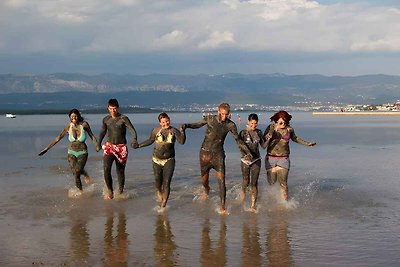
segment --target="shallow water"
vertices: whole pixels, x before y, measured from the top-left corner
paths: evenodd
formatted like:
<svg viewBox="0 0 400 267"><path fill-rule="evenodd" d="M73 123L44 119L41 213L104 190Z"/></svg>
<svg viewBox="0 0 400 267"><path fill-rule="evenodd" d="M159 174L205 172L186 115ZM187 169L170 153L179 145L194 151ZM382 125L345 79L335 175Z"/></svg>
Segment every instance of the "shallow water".
<svg viewBox="0 0 400 267"><path fill-rule="evenodd" d="M91 177L90 185L84 185L84 194L77 196L66 159L67 139L63 140L42 157L35 155L56 136L67 122L67 115L43 115L19 116L15 119L0 118L0 148L3 152L0 156L0 228L0 265L15 266L27 265L112 266L396 266L400 260L398 249L400 243L399 232L400 186L398 157L400 150L400 117L314 117L309 113L292 113L294 118L292 124L298 136L304 139L317 141L318 145L312 148L291 143L292 166L289 176L290 203L284 204L279 201L278 188L267 186L264 169L259 178L259 199L257 213L249 212L249 196L243 205L238 199L241 181L239 154L232 137L226 139L227 193L228 217L218 214L218 188L213 171L210 179L212 190L208 201L198 200L201 190L199 174L198 153L205 129L187 130L187 143L182 146L177 143L177 161L170 199L166 211L156 209L151 161L152 147L130 151L126 172L126 193L111 201L103 200L102 158L88 139L89 159L86 168ZM157 114L128 114L138 131L139 141L146 139L156 124ZM200 120L201 114L170 114L173 125ZM102 115L86 115L96 136L99 131ZM260 129L264 130L270 114L262 113L260 117ZM248 115L240 113L242 120ZM235 113L233 119L238 121Z"/></svg>

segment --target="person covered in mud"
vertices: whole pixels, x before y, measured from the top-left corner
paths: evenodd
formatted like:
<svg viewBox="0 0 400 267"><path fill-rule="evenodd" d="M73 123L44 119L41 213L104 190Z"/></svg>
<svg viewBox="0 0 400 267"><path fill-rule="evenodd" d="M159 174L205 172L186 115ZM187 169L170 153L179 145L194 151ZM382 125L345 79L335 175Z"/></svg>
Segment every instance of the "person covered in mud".
<svg viewBox="0 0 400 267"><path fill-rule="evenodd" d="M265 166L267 173L267 178L269 185L274 185L278 179L280 186L281 200L288 201L289 198L287 180L290 167L290 161L289 157L290 153L289 142L291 140L297 143L307 146L315 146L316 142L305 141L296 135L294 130L289 124L292 117L288 112L282 110L276 113L270 118L272 122L266 129L264 133L265 141L267 145L267 154L265 160Z"/></svg>
<svg viewBox="0 0 400 267"><path fill-rule="evenodd" d="M247 128L241 131L239 134L240 139L244 142L253 155L252 162L243 158L247 155L242 151L241 168L243 180L242 181L242 186L240 196L242 202L245 198L246 190L250 183L251 195L251 211L256 211L256 204L258 192L258 180L261 167L261 160L259 148L259 144L262 148L266 149L266 144L264 140L263 134L261 130L257 128L258 124L258 115L253 113L248 116L248 121Z"/></svg>
<svg viewBox="0 0 400 267"><path fill-rule="evenodd" d="M63 129L60 134L56 136L54 140L51 141L49 145L44 148L38 155L40 156L44 155L47 151L60 141L64 136L69 135L68 138L69 142L68 146L67 157L69 165L74 177L76 187L81 191L83 190L81 180L80 178L83 174L85 183L89 183L90 179L88 174L84 168L86 164L88 157L88 151L87 146L85 142L88 134L92 140L96 148L98 145L96 138L91 130L89 123L82 117L80 112L76 109L71 109L69 112L69 117L70 121Z"/></svg>
<svg viewBox="0 0 400 267"><path fill-rule="evenodd" d="M97 147L97 151L103 148L103 161L104 177L108 192L106 198L109 199L114 199L113 182L111 172L113 162L115 162L119 185L119 194L123 193L125 181L125 167L128 156L128 152L126 134L126 128L130 131L133 140L131 144L132 149L138 147L136 130L127 116L119 113L119 104L117 99L110 99L108 102L108 109L109 115L103 118L101 131L99 137L99 142ZM102 141L107 133L107 141L101 146Z"/></svg>
<svg viewBox="0 0 400 267"><path fill-rule="evenodd" d="M155 178L155 183L157 198L161 208L165 208L170 194L170 186L175 167L175 143L177 140L180 144L184 144L186 139L185 133L183 129L178 130L170 125L170 119L166 112L159 113L158 119L160 126L154 128L151 133L148 139L139 144L138 148L145 147L155 143L152 157L153 167L153 171Z"/></svg>
<svg viewBox="0 0 400 267"><path fill-rule="evenodd" d="M202 184L205 190L203 197L203 199L209 198L208 197L210 189L209 182L209 173L211 169L215 169L219 185L221 206L220 207L220 212L224 214L228 214L225 204L226 200L225 171L225 161L224 142L227 135L230 132L237 143L239 147L239 149L244 151L245 157L248 160L252 160L252 155L250 151L244 143L239 137L235 123L229 119L230 111L230 107L228 103L221 103L218 108L218 115L210 115L204 116L200 122L184 124L181 126L184 131L186 128L195 129L200 128L206 125L207 127L205 136L200 151L200 163Z"/></svg>

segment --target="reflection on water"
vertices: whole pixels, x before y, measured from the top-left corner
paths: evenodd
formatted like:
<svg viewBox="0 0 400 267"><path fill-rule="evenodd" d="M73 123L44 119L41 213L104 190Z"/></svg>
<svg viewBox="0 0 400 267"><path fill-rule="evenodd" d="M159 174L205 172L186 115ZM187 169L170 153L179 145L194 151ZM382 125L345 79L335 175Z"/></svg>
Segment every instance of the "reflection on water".
<svg viewBox="0 0 400 267"><path fill-rule="evenodd" d="M290 243L288 235L288 221L287 214L283 212L278 214L272 214L271 219L268 226L267 237L266 252L268 260L268 266L275 267L285 267L294 266L293 259L292 259Z"/></svg>
<svg viewBox="0 0 400 267"><path fill-rule="evenodd" d="M90 245L88 229L87 225L87 221L83 218L78 218L80 219L75 219L71 228L70 233L70 253L71 258L75 261L77 260L81 262L84 262L89 256Z"/></svg>
<svg viewBox="0 0 400 267"><path fill-rule="evenodd" d="M257 219L257 216L251 216L247 221L243 221L242 236L243 241L242 252L242 261L241 266L262 266L262 259L261 254L262 250L260 242L260 237Z"/></svg>
<svg viewBox="0 0 400 267"><path fill-rule="evenodd" d="M218 242L215 242L210 236L210 232L212 228L217 226L210 226L210 219L206 218L203 224L201 240L201 250L200 261L203 267L214 266L226 266L227 262L226 234L227 230L226 222L224 217L221 217L219 229L218 234Z"/></svg>
<svg viewBox="0 0 400 267"><path fill-rule="evenodd" d="M174 241L174 235L173 235L168 217L166 214L159 214L157 216L154 235L155 242L154 247L154 254L155 258L158 262L158 266L177 266L176 251L177 247Z"/></svg>
<svg viewBox="0 0 400 267"><path fill-rule="evenodd" d="M104 257L103 262L105 266L128 266L129 244L128 235L126 231L126 218L125 213L119 211L115 217L113 212L109 212L105 226L104 243Z"/></svg>

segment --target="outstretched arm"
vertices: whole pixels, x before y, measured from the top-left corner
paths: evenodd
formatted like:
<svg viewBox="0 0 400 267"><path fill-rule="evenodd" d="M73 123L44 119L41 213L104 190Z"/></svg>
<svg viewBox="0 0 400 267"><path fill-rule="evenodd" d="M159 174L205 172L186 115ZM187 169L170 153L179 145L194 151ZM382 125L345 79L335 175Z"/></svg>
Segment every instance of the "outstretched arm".
<svg viewBox="0 0 400 267"><path fill-rule="evenodd" d="M307 146L315 146L316 144L316 142L314 142L306 141L302 139L296 135L293 128L290 128L291 134L291 138L294 142Z"/></svg>
<svg viewBox="0 0 400 267"><path fill-rule="evenodd" d="M205 125L207 124L207 117L204 117L201 121L194 123L190 123L182 124L181 126L182 130L185 130L186 128L195 129L200 128Z"/></svg>
<svg viewBox="0 0 400 267"><path fill-rule="evenodd" d="M157 129L155 128L154 128L151 133L149 138L141 143L139 144L138 144L137 148L140 148L148 146L154 143L155 141Z"/></svg>
<svg viewBox="0 0 400 267"><path fill-rule="evenodd" d="M50 142L50 144L43 149L38 155L40 156L44 155L47 151L60 141L68 132L69 127L69 123L60 133L60 134L56 136L54 140Z"/></svg>
<svg viewBox="0 0 400 267"><path fill-rule="evenodd" d="M137 134L135 129L128 117L126 117L124 118L125 124L127 128L130 132L132 137L132 141L131 146L132 148L136 148L138 147Z"/></svg>
<svg viewBox="0 0 400 267"><path fill-rule="evenodd" d="M92 131L88 122L85 121L83 124L84 129L89 135L89 136L93 142L96 149L97 149L98 145L97 140Z"/></svg>
<svg viewBox="0 0 400 267"><path fill-rule="evenodd" d="M179 130L175 128L172 128L174 132L178 142L183 145L184 143L185 145L186 138L185 129L184 131L181 127Z"/></svg>

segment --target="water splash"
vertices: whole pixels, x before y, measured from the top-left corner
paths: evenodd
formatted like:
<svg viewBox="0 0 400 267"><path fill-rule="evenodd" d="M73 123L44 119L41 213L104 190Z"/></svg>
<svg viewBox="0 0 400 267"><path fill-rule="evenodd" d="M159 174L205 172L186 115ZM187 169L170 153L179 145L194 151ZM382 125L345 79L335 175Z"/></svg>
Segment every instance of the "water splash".
<svg viewBox="0 0 400 267"><path fill-rule="evenodd" d="M68 192L68 197L70 198L77 199L84 198L88 198L92 197L95 192L95 184L92 184L84 188L83 189L82 191L75 187L69 189Z"/></svg>
<svg viewBox="0 0 400 267"><path fill-rule="evenodd" d="M166 207L163 207L157 206L153 208L153 211L157 212L158 214L162 214L167 211L168 207L169 208L168 204Z"/></svg>

